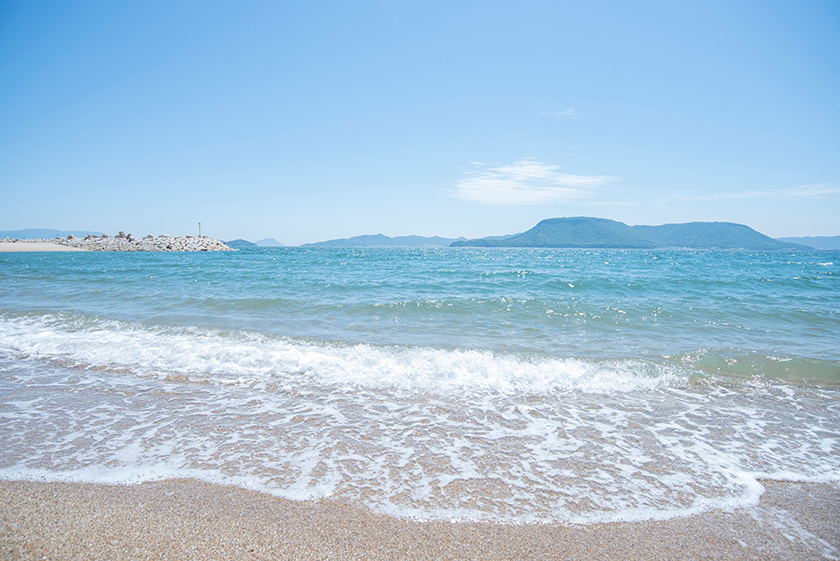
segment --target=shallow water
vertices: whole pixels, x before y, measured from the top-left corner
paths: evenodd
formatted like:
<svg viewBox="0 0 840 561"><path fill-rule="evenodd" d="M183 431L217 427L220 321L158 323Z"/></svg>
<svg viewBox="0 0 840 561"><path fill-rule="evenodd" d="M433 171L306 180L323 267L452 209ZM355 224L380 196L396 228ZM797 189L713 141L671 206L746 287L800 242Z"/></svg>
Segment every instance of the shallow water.
<svg viewBox="0 0 840 561"><path fill-rule="evenodd" d="M831 252L505 250L445 249L317 249L283 248L207 254L0 254L0 478L132 482L182 476L241 485L296 499L323 497L362 504L377 512L422 519L471 519L515 522L627 520L670 517L755 503L762 490L756 479L840 481L840 253Z"/></svg>

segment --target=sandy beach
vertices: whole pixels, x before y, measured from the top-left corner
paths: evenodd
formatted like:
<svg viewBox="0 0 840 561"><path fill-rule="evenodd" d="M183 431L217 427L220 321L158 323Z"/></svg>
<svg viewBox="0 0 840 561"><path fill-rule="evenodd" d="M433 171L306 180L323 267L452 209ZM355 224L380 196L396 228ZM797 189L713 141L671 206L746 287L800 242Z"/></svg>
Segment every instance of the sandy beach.
<svg viewBox="0 0 840 561"><path fill-rule="evenodd" d="M172 480L130 486L21 482L0 482L0 558L9 559L381 559L431 560L446 559L837 559L840 555L840 489L836 485L763 482L767 490L758 506L729 512L712 512L694 517L657 522L597 524L588 526L552 524L519 526L478 523L416 522L375 515L355 507L327 502L294 502L251 491L188 480Z"/></svg>
<svg viewBox="0 0 840 561"><path fill-rule="evenodd" d="M0 241L0 252L47 252L70 251L87 251L83 249L62 245L50 242L16 242Z"/></svg>

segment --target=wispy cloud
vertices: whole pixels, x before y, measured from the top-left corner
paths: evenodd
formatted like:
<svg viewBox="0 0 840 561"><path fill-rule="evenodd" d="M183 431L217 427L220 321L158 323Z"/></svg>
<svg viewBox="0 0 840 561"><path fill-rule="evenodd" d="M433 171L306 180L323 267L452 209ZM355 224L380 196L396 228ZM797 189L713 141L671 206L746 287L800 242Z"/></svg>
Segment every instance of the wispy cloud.
<svg viewBox="0 0 840 561"><path fill-rule="evenodd" d="M761 199L822 199L840 194L840 186L828 184L811 184L782 189L766 190L754 190L713 193L675 193L671 198L683 201L715 201Z"/></svg>
<svg viewBox="0 0 840 561"><path fill-rule="evenodd" d="M465 178L457 183L455 188L449 194L454 197L494 205L534 205L585 198L591 195L593 190L617 179L609 176L589 176L568 174L558 171L560 166L548 164L526 157L512 164L494 167L480 165Z"/></svg>
<svg viewBox="0 0 840 561"><path fill-rule="evenodd" d="M547 116L565 117L566 118L578 117L579 115L576 109L570 108L565 110L556 112L543 112L540 114Z"/></svg>

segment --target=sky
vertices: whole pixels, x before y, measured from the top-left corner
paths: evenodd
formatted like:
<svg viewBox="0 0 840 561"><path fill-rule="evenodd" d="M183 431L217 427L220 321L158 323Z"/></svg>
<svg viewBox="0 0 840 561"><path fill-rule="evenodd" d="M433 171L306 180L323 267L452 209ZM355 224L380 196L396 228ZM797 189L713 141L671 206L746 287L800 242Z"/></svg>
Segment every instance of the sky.
<svg viewBox="0 0 840 561"><path fill-rule="evenodd" d="M286 246L365 234L477 237L522 232L546 217L595 216L636 225L715 220L742 223L770 236L840 235L840 3L835 0L693 1L320 1L52 1L0 0L0 230L43 228L180 235L201 233L225 240L275 238Z"/></svg>

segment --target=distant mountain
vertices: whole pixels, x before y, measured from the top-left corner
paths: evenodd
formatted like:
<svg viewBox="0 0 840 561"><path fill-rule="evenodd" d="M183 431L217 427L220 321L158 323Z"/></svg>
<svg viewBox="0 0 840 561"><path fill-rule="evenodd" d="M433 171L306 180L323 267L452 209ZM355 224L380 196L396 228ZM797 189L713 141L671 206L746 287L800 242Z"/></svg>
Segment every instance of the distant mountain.
<svg viewBox="0 0 840 561"><path fill-rule="evenodd" d="M682 224L669 224L658 226L637 226L633 228L654 241L661 247L672 247L767 250L804 248L803 246L778 241L756 231L746 225L722 222L694 222Z"/></svg>
<svg viewBox="0 0 840 561"><path fill-rule="evenodd" d="M301 247L447 247L459 240L451 238L414 236L416 235L391 237L380 234L374 235L365 235L306 244L302 244Z"/></svg>
<svg viewBox="0 0 840 561"><path fill-rule="evenodd" d="M243 248L258 247L257 244L243 239L234 239L236 240L227 241L223 242L229 247L237 249Z"/></svg>
<svg viewBox="0 0 840 561"><path fill-rule="evenodd" d="M750 249L796 249L804 246L774 240L744 225L718 222L708 223L667 224L660 226L629 226L621 222L600 218L580 217L546 219L540 222L533 228L523 233L501 238L485 238L453 242L452 247L543 247L566 248L660 248L664 247Z"/></svg>
<svg viewBox="0 0 840 561"><path fill-rule="evenodd" d="M544 220L526 232L500 238L485 238L453 242L452 246L507 247L556 247L579 248L656 248L656 243L634 231L630 226L613 220L594 218L577 217L575 218L557 218Z"/></svg>
<svg viewBox="0 0 840 561"><path fill-rule="evenodd" d="M0 239L10 238L15 239L53 239L59 237L65 238L70 235L77 237L84 237L88 235L94 235L99 236L103 234L102 232L90 231L65 231L53 229L24 229L13 231L0 231Z"/></svg>
<svg viewBox="0 0 840 561"><path fill-rule="evenodd" d="M285 245L272 238L264 238L255 242L257 246L264 247L283 247Z"/></svg>
<svg viewBox="0 0 840 561"><path fill-rule="evenodd" d="M840 250L840 236L810 236L806 237L791 237L775 238L778 240L783 242L801 244L817 249L828 250Z"/></svg>

